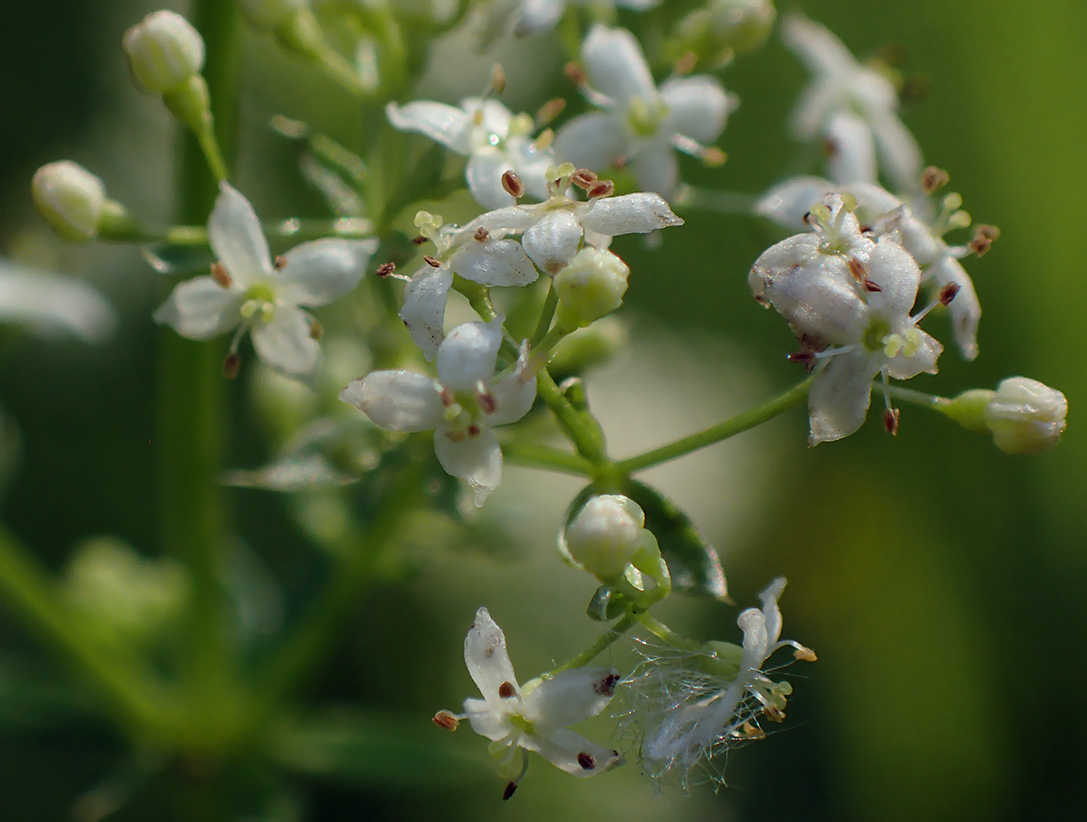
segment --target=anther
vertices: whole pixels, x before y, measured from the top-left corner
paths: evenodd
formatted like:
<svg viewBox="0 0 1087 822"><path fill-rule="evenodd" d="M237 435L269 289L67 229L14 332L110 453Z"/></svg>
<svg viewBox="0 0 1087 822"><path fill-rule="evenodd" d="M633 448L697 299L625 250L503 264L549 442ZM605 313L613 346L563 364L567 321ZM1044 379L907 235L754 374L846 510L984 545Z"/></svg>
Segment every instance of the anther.
<svg viewBox="0 0 1087 822"><path fill-rule="evenodd" d="M923 171L921 181L923 190L928 194L931 194L946 186L950 179L948 172L935 166L929 166Z"/></svg>
<svg viewBox="0 0 1087 822"><path fill-rule="evenodd" d="M534 120L537 127L541 127L546 125L553 121L565 108L567 104L565 99L560 97L556 97L546 103L537 110Z"/></svg>
<svg viewBox="0 0 1087 822"><path fill-rule="evenodd" d="M745 722L741 730L741 736L746 739L754 741L765 739L766 733L761 729L749 722Z"/></svg>
<svg viewBox="0 0 1087 822"><path fill-rule="evenodd" d="M210 270L211 276L216 283L224 289L229 288L232 284L232 279L224 266L219 262L215 262L211 264Z"/></svg>
<svg viewBox="0 0 1087 822"><path fill-rule="evenodd" d="M599 179L597 174L589 169L582 168L576 170L571 179L572 183L583 190L588 191L592 186Z"/></svg>
<svg viewBox="0 0 1087 822"><path fill-rule="evenodd" d="M434 268L439 268L442 264L440 260L432 256L428 255L424 255L424 261L430 266Z"/></svg>
<svg viewBox="0 0 1087 822"><path fill-rule="evenodd" d="M703 163L707 166L712 167L718 167L724 164L727 160L727 154L722 150L714 145L706 148L702 154Z"/></svg>
<svg viewBox="0 0 1087 822"><path fill-rule="evenodd" d="M614 182L610 180L597 180L587 191L587 196L591 199L610 196L614 193L615 187Z"/></svg>
<svg viewBox="0 0 1087 822"><path fill-rule="evenodd" d="M478 425L472 424L467 427L467 433L469 437L478 437L481 433L481 429Z"/></svg>
<svg viewBox="0 0 1087 822"><path fill-rule="evenodd" d="M499 686L498 693L501 698L508 698L514 696L516 692L514 685L507 681L505 681Z"/></svg>
<svg viewBox="0 0 1087 822"><path fill-rule="evenodd" d="M870 293L879 293L883 290L878 284L871 280L866 277L862 282L863 287Z"/></svg>
<svg viewBox="0 0 1087 822"><path fill-rule="evenodd" d="M580 767L585 770L592 770L595 766L595 760L588 752L579 752L577 756L577 761Z"/></svg>
<svg viewBox="0 0 1087 822"><path fill-rule="evenodd" d="M284 269L287 265L287 261L285 257L281 256L276 256L273 263L274 268L278 271Z"/></svg>
<svg viewBox="0 0 1087 822"><path fill-rule="evenodd" d="M687 51L676 63L674 69L675 74L680 75L686 75L693 71L697 62L698 58L697 54L692 51Z"/></svg>
<svg viewBox="0 0 1087 822"><path fill-rule="evenodd" d="M886 432L893 436L897 436L899 427L900 409L888 408L883 411L883 421Z"/></svg>
<svg viewBox="0 0 1087 822"><path fill-rule="evenodd" d="M793 655L795 659L808 662L817 662L817 655L813 650L805 647L801 647L796 649L795 648Z"/></svg>
<svg viewBox="0 0 1087 822"><path fill-rule="evenodd" d="M480 242L484 242L489 239L490 235L487 229L481 226L474 234L474 239Z"/></svg>
<svg viewBox="0 0 1087 822"><path fill-rule="evenodd" d="M394 272L396 267L395 262L389 261L378 266L375 272L375 275L380 278L385 278Z"/></svg>
<svg viewBox="0 0 1087 822"><path fill-rule="evenodd" d="M595 680L592 684L592 690L597 695L610 697L614 695L616 685L621 679L620 675L613 673L608 673L603 679Z"/></svg>
<svg viewBox="0 0 1087 822"><path fill-rule="evenodd" d="M418 246L423 244L427 242L427 237L420 235L412 238L412 244Z"/></svg>
<svg viewBox="0 0 1087 822"><path fill-rule="evenodd" d="M500 64L494 63L491 69L490 84L490 88L496 94L500 95L505 90L506 84L506 77L503 69Z"/></svg>
<svg viewBox="0 0 1087 822"><path fill-rule="evenodd" d="M974 236L967 246L979 257L984 255L991 247L992 243L1000 234L999 229L994 226L984 225L980 225L976 227Z"/></svg>
<svg viewBox="0 0 1087 822"><path fill-rule="evenodd" d="M455 398L453 392L448 388L443 387L440 393L440 401L442 402L443 406L447 408L453 405Z"/></svg>
<svg viewBox="0 0 1087 822"><path fill-rule="evenodd" d="M524 184L518 175L513 170L506 170L501 177L501 183L504 190L509 194L515 198L519 198L525 195L525 188Z"/></svg>
<svg viewBox="0 0 1087 822"><path fill-rule="evenodd" d="M318 341L323 337L324 331L322 324L315 320L310 324L309 334L311 338Z"/></svg>
<svg viewBox="0 0 1087 822"><path fill-rule="evenodd" d="M868 266L862 261L854 256L847 259L847 264L851 273L857 282L864 284L868 279Z"/></svg>
<svg viewBox="0 0 1087 822"><path fill-rule="evenodd" d="M441 710L436 713L432 719L435 724L440 727L451 732L457 730L459 726L459 720L452 712L445 710Z"/></svg>
<svg viewBox="0 0 1087 822"><path fill-rule="evenodd" d="M816 361L816 351L805 349L800 351L789 353L787 357L788 362L799 363L806 365L810 365Z"/></svg>
<svg viewBox="0 0 1087 822"><path fill-rule="evenodd" d="M241 364L241 357L235 352L229 352L223 360L222 371L224 377L231 380L236 378L239 372Z"/></svg>
<svg viewBox="0 0 1087 822"><path fill-rule="evenodd" d="M952 302L960 290L960 286L955 283L948 283L939 290L938 299L941 304L946 307Z"/></svg>
<svg viewBox="0 0 1087 822"><path fill-rule="evenodd" d="M504 790L502 798L504 801L510 799L514 794L518 786L517 782L512 781L507 784Z"/></svg>
<svg viewBox="0 0 1087 822"><path fill-rule="evenodd" d="M493 414L497 409L497 401L493 394L481 382L477 387L477 399L480 409L487 414Z"/></svg>
<svg viewBox="0 0 1087 822"><path fill-rule="evenodd" d="M579 86L584 85L587 81L587 76L583 68L577 62L570 62L565 65L563 70L565 75L570 81Z"/></svg>
<svg viewBox="0 0 1087 822"><path fill-rule="evenodd" d="M771 720L779 723L783 722L786 717L784 712L775 706L769 705L764 708L763 713Z"/></svg>

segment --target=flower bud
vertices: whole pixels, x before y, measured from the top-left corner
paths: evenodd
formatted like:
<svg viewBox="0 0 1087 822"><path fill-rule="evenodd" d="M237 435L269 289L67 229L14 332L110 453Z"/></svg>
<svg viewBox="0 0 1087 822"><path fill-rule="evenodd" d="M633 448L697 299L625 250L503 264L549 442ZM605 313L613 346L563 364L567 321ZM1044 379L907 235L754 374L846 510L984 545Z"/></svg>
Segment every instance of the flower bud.
<svg viewBox="0 0 1087 822"><path fill-rule="evenodd" d="M734 55L752 52L762 45L772 31L777 13L771 0L711 0L706 6L690 13L677 24L674 39L669 45L669 52L676 58L685 53L693 53L713 65L724 64Z"/></svg>
<svg viewBox="0 0 1087 822"><path fill-rule="evenodd" d="M1029 378L1014 377L1001 381L994 396L985 409L984 417L997 447L1009 454L1035 454L1043 452L1056 445L1066 426L1067 400L1061 392Z"/></svg>
<svg viewBox="0 0 1087 822"><path fill-rule="evenodd" d="M559 299L556 316L559 326L569 330L587 326L620 307L628 284L629 269L623 261L610 251L586 247L577 253L568 265L555 275L552 285Z"/></svg>
<svg viewBox="0 0 1087 822"><path fill-rule="evenodd" d="M618 316L609 316L593 324L589 327L580 329L563 338L555 347L548 365L549 371L557 382L561 382L568 376L580 374L611 361L628 344L628 335L625 323Z"/></svg>
<svg viewBox="0 0 1087 822"><path fill-rule="evenodd" d="M254 28L265 31L275 29L287 21L301 8L307 4L307 0L241 0L241 9L244 16Z"/></svg>
<svg viewBox="0 0 1087 822"><path fill-rule="evenodd" d="M58 161L42 166L34 175L32 182L32 198L37 209L50 225L63 239L74 242L87 241L96 237L106 201L103 181L79 165L70 161Z"/></svg>
<svg viewBox="0 0 1087 822"><path fill-rule="evenodd" d="M566 552L572 560L602 581L615 580L623 574L643 542L644 513L636 503L623 495L600 495L590 499L566 527L564 537Z"/></svg>
<svg viewBox="0 0 1087 822"><path fill-rule="evenodd" d="M176 89L202 70L205 56L205 47L202 37L185 18L171 11L158 11L149 15L140 23L130 28L124 35L123 46L128 56L133 73L138 83L149 92L163 93Z"/></svg>

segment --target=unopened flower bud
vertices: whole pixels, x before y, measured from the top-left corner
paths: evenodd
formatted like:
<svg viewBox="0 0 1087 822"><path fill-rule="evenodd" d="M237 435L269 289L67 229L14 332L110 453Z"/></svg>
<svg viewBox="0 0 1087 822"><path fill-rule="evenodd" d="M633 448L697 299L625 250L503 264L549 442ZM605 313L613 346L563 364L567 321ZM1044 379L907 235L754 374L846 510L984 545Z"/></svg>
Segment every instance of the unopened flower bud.
<svg viewBox="0 0 1087 822"><path fill-rule="evenodd" d="M772 31L777 13L771 0L712 0L702 8L690 13L677 24L674 39L668 46L674 60L690 52L702 60L719 66L733 55L752 52L762 45Z"/></svg>
<svg viewBox="0 0 1087 822"><path fill-rule="evenodd" d="M307 0L241 0L241 11L250 24L258 30L266 31L275 29L286 22L301 8L307 4Z"/></svg>
<svg viewBox="0 0 1087 822"><path fill-rule="evenodd" d="M123 46L137 82L148 91L155 93L164 93L178 88L201 71L205 57L205 47L202 37L185 18L171 11L158 11L147 16L143 21L129 29L124 35Z"/></svg>
<svg viewBox="0 0 1087 822"><path fill-rule="evenodd" d="M32 181L32 198L37 209L55 231L64 239L74 242L86 241L96 237L106 201L103 181L79 165L70 161L58 161L42 166L35 174Z"/></svg>
<svg viewBox="0 0 1087 822"><path fill-rule="evenodd" d="M998 448L1009 454L1035 454L1043 452L1057 444L1066 426L1067 400L1063 393L1035 380L1023 377L1012 377L1001 382L984 412L984 418Z"/></svg>
<svg viewBox="0 0 1087 822"><path fill-rule="evenodd" d="M615 580L623 574L643 541L644 514L639 506L627 497L620 495L600 495L589 500L566 527L564 538L566 552L573 561L602 581Z"/></svg>
<svg viewBox="0 0 1087 822"><path fill-rule="evenodd" d="M622 260L610 251L586 247L577 253L568 265L554 276L553 286L559 300L556 315L559 325L568 330L587 326L620 307L628 285L629 268Z"/></svg>

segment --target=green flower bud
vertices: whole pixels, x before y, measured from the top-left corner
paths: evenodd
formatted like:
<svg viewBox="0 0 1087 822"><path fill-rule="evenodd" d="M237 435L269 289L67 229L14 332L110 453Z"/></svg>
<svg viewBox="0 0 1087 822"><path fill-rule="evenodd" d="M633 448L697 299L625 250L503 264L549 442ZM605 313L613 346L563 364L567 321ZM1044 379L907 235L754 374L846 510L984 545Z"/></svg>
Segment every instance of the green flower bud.
<svg viewBox="0 0 1087 822"><path fill-rule="evenodd" d="M989 430L988 424L985 417L986 408L995 396L996 392L986 389L973 389L965 392L936 406L937 410L949 417L966 429L979 432L985 432Z"/></svg>
<svg viewBox="0 0 1087 822"><path fill-rule="evenodd" d="M984 411L985 420L997 447L1008 454L1035 454L1044 452L1057 444L1066 426L1067 400L1063 393L1035 380L1023 377L1014 377L1002 381Z"/></svg>
<svg viewBox="0 0 1087 822"><path fill-rule="evenodd" d="M611 361L627 344L628 335L626 326L619 317L606 317L586 328L580 329L563 338L555 347L548 365L549 371L559 383L568 376L580 374Z"/></svg>
<svg viewBox="0 0 1087 822"><path fill-rule="evenodd" d="M566 527L564 537L564 550L574 562L604 582L616 580L623 575L635 554L643 544L644 514L639 506L627 497L620 495L600 495L590 499Z"/></svg>
<svg viewBox="0 0 1087 822"><path fill-rule="evenodd" d="M50 225L63 239L73 242L83 242L96 238L106 204L105 187L102 180L79 165L70 161L58 161L42 166L34 175L32 182L32 198L37 209Z"/></svg>
<svg viewBox="0 0 1087 822"><path fill-rule="evenodd" d="M181 86L202 70L205 57L205 47L202 37L185 18L171 11L159 11L149 15L140 23L130 28L124 35L123 46L137 82L149 92L163 94Z"/></svg>
<svg viewBox="0 0 1087 822"><path fill-rule="evenodd" d="M677 59L691 51L704 61L717 65L727 62L733 55L752 52L763 45L772 31L776 17L776 11L771 0L711 0L706 6L690 13L677 24L674 38L669 45L669 52Z"/></svg>
<svg viewBox="0 0 1087 822"><path fill-rule="evenodd" d="M579 251L568 265L556 274L553 281L553 287L559 299L555 317L560 327L571 330L587 326L620 307L628 284L629 269L621 259L609 251L586 247Z"/></svg>

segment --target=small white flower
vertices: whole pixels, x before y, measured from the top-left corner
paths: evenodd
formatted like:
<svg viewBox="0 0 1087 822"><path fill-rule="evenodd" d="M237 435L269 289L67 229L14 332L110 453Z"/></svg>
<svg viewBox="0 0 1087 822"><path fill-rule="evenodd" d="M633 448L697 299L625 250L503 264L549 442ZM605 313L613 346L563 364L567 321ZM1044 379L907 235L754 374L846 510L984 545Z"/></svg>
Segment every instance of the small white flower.
<svg viewBox="0 0 1087 822"><path fill-rule="evenodd" d="M352 382L340 393L340 399L360 409L376 425L389 431L414 432L434 429L435 452L440 463L450 475L465 480L475 492L475 505L481 506L492 490L500 484L502 475L502 452L491 427L515 422L529 412L536 394L535 374L528 374L527 345L510 374L495 379L496 359L503 335L501 317L489 323L467 323L454 328L438 349L436 358L437 378L406 370L377 371Z"/></svg>
<svg viewBox="0 0 1087 822"><path fill-rule="evenodd" d="M547 189L544 170L555 162L553 153L530 136L534 128L533 120L526 114L514 115L501 103L493 99L466 98L459 107L432 101L415 101L402 106L390 102L385 110L389 121L397 130L418 132L442 144L457 154L468 158L465 174L470 193L483 208L494 209L510 204L512 198L502 187L502 174L511 170L521 178L528 193L538 199L546 197Z"/></svg>
<svg viewBox="0 0 1087 822"><path fill-rule="evenodd" d="M818 370L809 395L810 445L840 439L857 431L867 415L873 378L909 379L922 372L936 373L936 363L942 345L916 326L927 310L911 317L921 277L920 269L911 255L886 234L876 242L860 234L857 219L840 196L833 195L811 211L816 232L793 236L768 249L755 263L748 281L757 300L773 306L787 321ZM889 430L896 431L897 415L886 396L888 418L884 418Z"/></svg>
<svg viewBox="0 0 1087 822"><path fill-rule="evenodd" d="M883 74L859 63L830 31L798 14L790 14L783 20L782 33L786 44L807 66L814 76L793 113L790 123L797 138L805 141L824 140L832 144L831 175L836 183L878 182L877 159L898 190L913 191L918 188L922 166L921 152L914 138L898 117L898 98L894 86Z"/></svg>
<svg viewBox="0 0 1087 822"><path fill-rule="evenodd" d="M678 167L673 148L709 161L716 154L705 148L720 136L727 118L737 105L736 96L726 93L717 79L707 75L669 78L657 89L639 44L629 31L597 25L592 28L583 44L583 59L589 85L585 90L590 102L605 110L575 117L558 131L553 152L558 159L601 172L622 158L630 164L641 188L671 199L679 183Z"/></svg>
<svg viewBox="0 0 1087 822"><path fill-rule="evenodd" d="M1001 382L984 412L985 422L992 433L997 447L1009 454L1035 454L1044 452L1057 444L1066 426L1068 402L1063 393L1038 381L1023 377L1012 377Z"/></svg>
<svg viewBox="0 0 1087 822"><path fill-rule="evenodd" d="M213 268L213 275L194 278L179 284L154 315L156 322L168 324L184 337L203 341L238 327L230 350L234 355L243 332L250 330L255 351L265 363L290 376L303 377L311 373L318 362L319 346L312 333L312 318L298 306L323 306L355 289L378 242L374 240L323 239L299 245L273 263L258 219L246 198L227 183L220 183L220 192L208 223L209 243L219 262Z"/></svg>
<svg viewBox="0 0 1087 822"><path fill-rule="evenodd" d="M780 649L792 646L796 660L816 661L814 652L792 640L780 640L782 620L777 602L787 582L778 577L760 596L762 608L749 608L741 613L736 622L743 632L743 648L724 643L711 643L712 652L648 659L633 685L649 701L649 719L642 745L643 762L649 773L658 779L673 770L681 771L683 779L693 769L734 743L764 736L758 724L761 716L780 723L792 688L788 681L774 682L764 670L768 659Z"/></svg>
<svg viewBox="0 0 1087 822"><path fill-rule="evenodd" d="M518 684L507 651L504 634L485 608L480 608L466 638L464 648L465 664L484 698L464 700L465 713L454 718L468 720L475 732L491 740L490 752L497 759L500 773L510 781L504 798L509 798L527 768L527 754L523 753L521 761L516 758L517 751L535 751L565 772L582 777L600 773L621 762L618 752L590 741L566 727L598 715L610 702L620 677L614 668L579 668L563 671L548 679L535 679L522 686Z"/></svg>
<svg viewBox="0 0 1087 822"><path fill-rule="evenodd" d="M513 34L518 37L533 35L553 28L569 6L618 7L639 11L647 10L657 5L661 0L613 0L609 3L605 0L493 0L487 9L483 25L484 44L488 45L499 34L511 26Z"/></svg>

